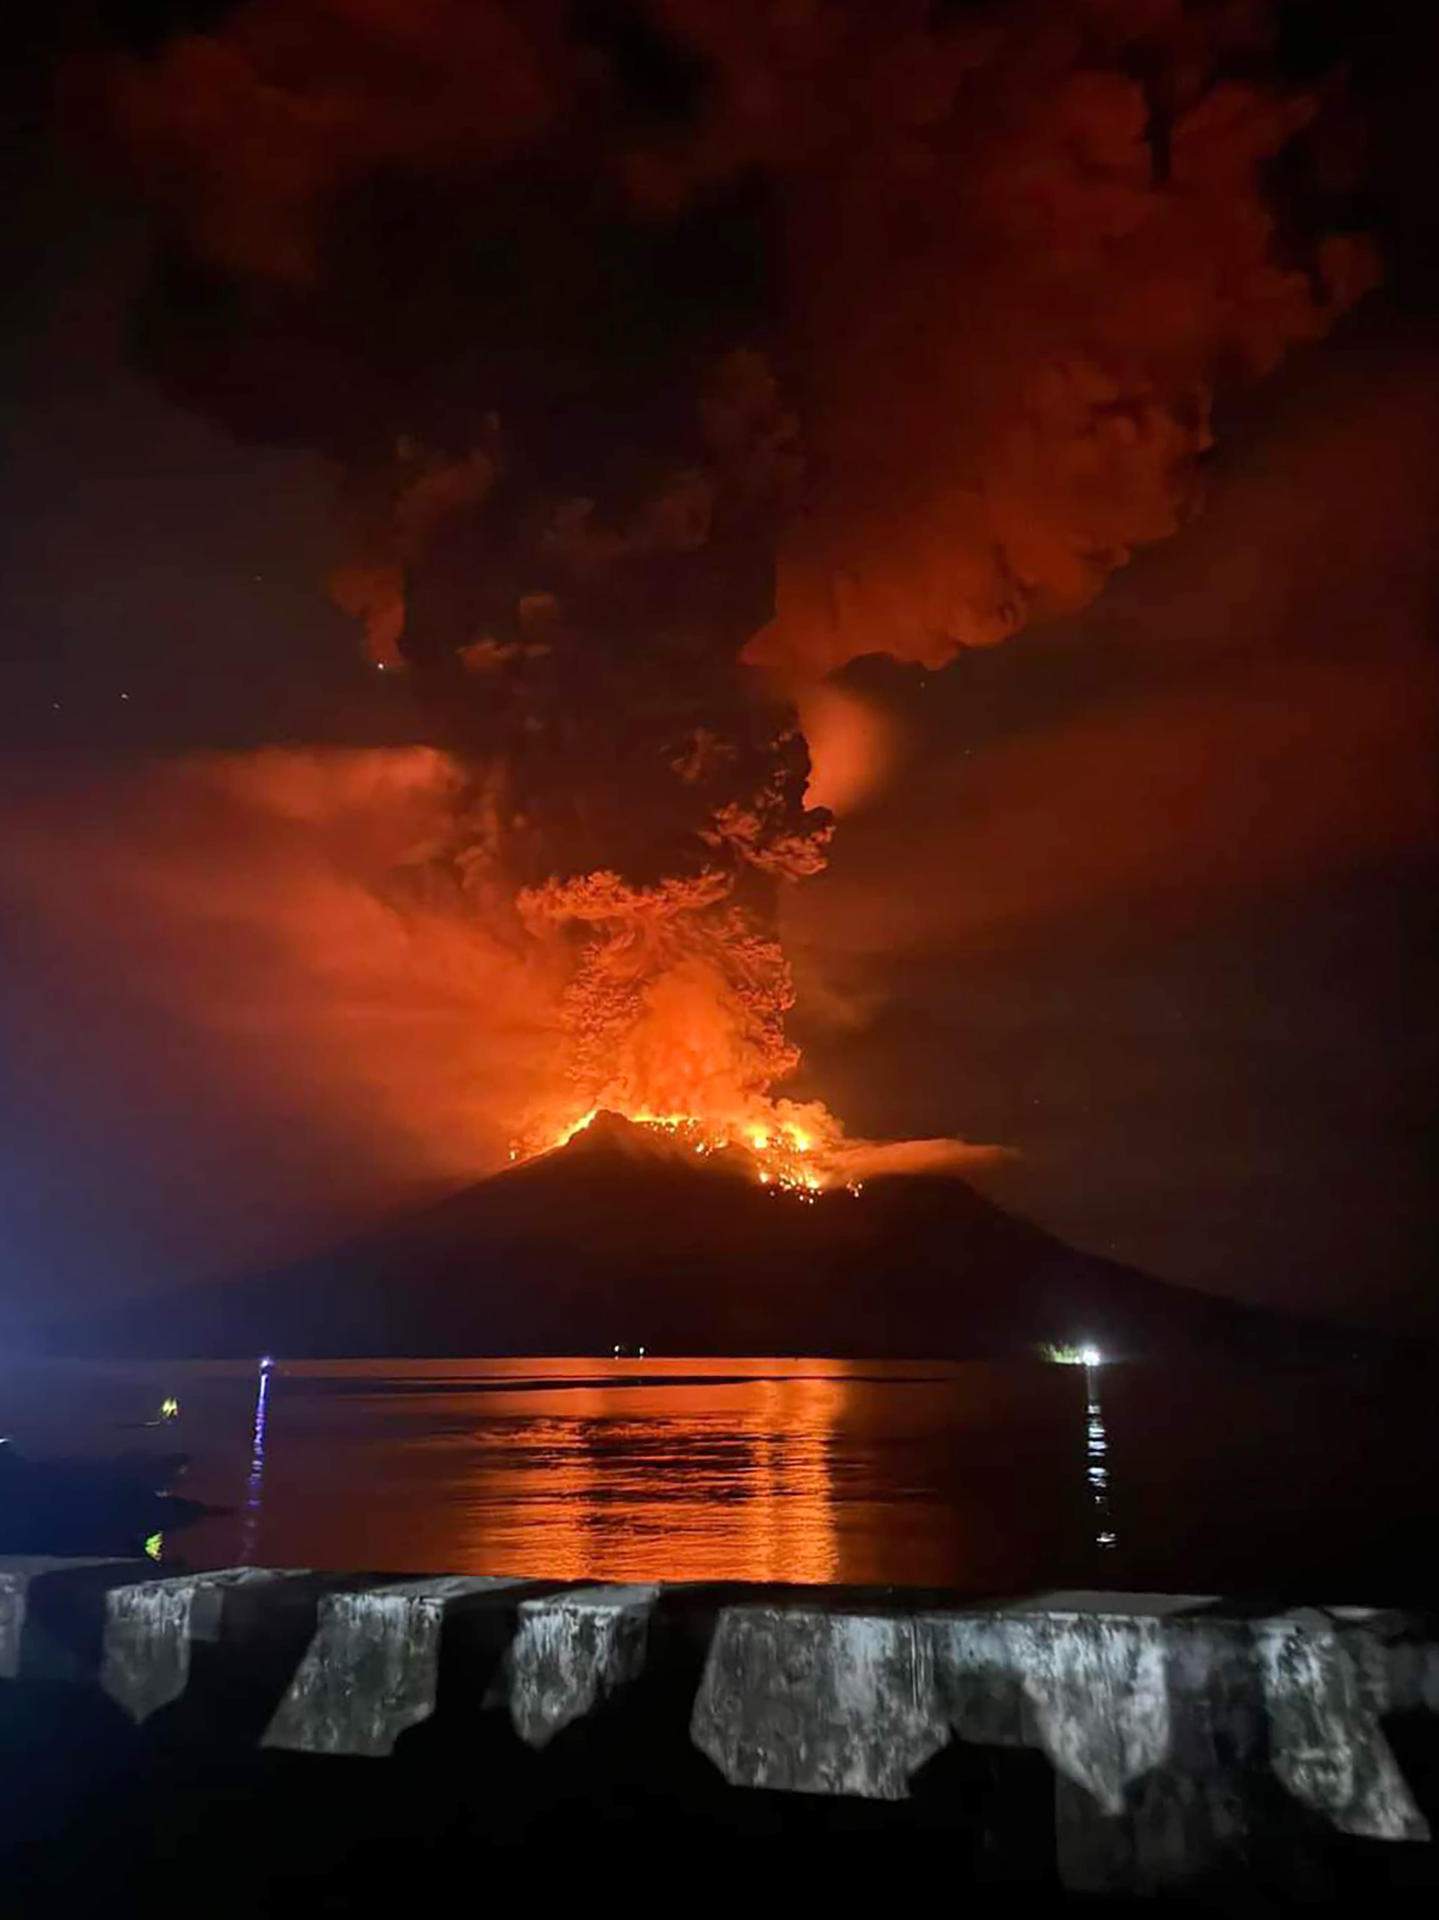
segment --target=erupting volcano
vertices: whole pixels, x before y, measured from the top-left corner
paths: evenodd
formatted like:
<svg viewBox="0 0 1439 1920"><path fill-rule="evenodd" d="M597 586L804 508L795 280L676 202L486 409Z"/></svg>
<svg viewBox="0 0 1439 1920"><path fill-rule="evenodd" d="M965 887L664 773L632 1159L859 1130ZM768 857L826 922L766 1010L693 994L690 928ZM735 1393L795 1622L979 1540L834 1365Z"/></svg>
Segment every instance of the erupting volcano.
<svg viewBox="0 0 1439 1920"><path fill-rule="evenodd" d="M751 1120L731 1137L727 1131L713 1132L697 1117L678 1114L660 1115L643 1110L625 1116L631 1123L671 1138L703 1159L716 1154L738 1153L753 1163L759 1184L809 1200L825 1190L833 1175L833 1167L822 1149L817 1152L814 1137L793 1120L781 1118L771 1124ZM552 1150L564 1146L599 1119L601 1110L595 1107L566 1129L552 1142ZM857 1180L849 1180L846 1189L857 1196L862 1186ZM520 1148L512 1150L513 1159L522 1158Z"/></svg>
<svg viewBox="0 0 1439 1920"><path fill-rule="evenodd" d="M439 912L470 921L528 1014L529 1087L505 1125L512 1162L551 1154L607 1110L706 1160L742 1154L759 1184L803 1200L858 1189L867 1156L821 1103L785 1097L800 1060L785 1024L796 994L780 936L780 893L823 872L834 824L798 718L828 680L865 654L930 669L1086 603L1137 548L1171 534L1196 505L1215 396L1322 333L1375 278L1368 247L1345 231L1349 183L1325 135L1338 95L1286 83L1265 8L1143 0L1022 0L996 7L709 4L688 0L561 8L542 0L242 0L206 32L179 33L72 75L71 110L142 195L161 238L134 332L139 357L167 390L244 436L318 450L335 474L343 535L329 589L443 771L444 813L373 886L406 929Z"/></svg>

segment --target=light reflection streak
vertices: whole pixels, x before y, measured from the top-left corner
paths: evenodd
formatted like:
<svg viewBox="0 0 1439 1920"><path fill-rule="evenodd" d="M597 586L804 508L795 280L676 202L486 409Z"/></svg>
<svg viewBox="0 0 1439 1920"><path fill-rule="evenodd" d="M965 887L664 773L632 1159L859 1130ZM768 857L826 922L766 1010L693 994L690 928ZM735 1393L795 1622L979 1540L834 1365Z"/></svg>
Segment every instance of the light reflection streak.
<svg viewBox="0 0 1439 1920"><path fill-rule="evenodd" d="M1110 1480L1108 1460L1108 1439L1098 1385L1099 1367L1088 1361L1085 1365L1086 1395L1086 1479L1090 1492L1095 1530L1094 1543L1102 1550L1113 1550L1117 1544L1110 1499Z"/></svg>
<svg viewBox="0 0 1439 1920"><path fill-rule="evenodd" d="M267 1425L273 1362L268 1355L260 1359L252 1431L250 1467L247 1481L239 1560L242 1565L253 1565L263 1504Z"/></svg>

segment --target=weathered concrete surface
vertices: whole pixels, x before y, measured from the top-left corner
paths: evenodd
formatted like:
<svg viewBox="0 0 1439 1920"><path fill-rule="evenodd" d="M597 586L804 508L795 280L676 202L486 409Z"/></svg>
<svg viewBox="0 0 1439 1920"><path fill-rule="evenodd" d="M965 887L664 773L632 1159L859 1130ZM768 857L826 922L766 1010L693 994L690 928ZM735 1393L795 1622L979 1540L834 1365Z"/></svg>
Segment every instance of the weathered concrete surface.
<svg viewBox="0 0 1439 1920"><path fill-rule="evenodd" d="M1017 1675L1022 1704L1019 1738L1046 1751L1060 1777L1057 1803L1061 1865L1066 1885L1091 1890L1151 1890L1206 1878L1247 1854L1254 1837L1246 1775L1266 1762L1287 1792L1343 1832L1383 1840L1427 1840L1428 1830L1381 1728L1380 1716L1404 1698L1422 1697L1429 1669L1402 1640L1402 1625L1355 1608L1347 1624L1317 1610L1250 1623L1227 1616L1215 1600L1054 1595L991 1619L960 1616L937 1622L936 1670L950 1686L954 1724L961 1737L996 1738L994 1715ZM1083 1789L1105 1820L1100 1824L1064 1783ZM1406 1689L1393 1685L1397 1665L1405 1662Z"/></svg>
<svg viewBox="0 0 1439 1920"><path fill-rule="evenodd" d="M1063 1883L1076 1890L1150 1892L1214 1880L1243 1867L1254 1838L1254 1773L1267 1766L1294 1798L1344 1832L1385 1840L1423 1840L1429 1833L1380 1727L1380 1715L1395 1705L1433 1704L1433 1643L1419 1643L1391 1618L1384 1634L1369 1615L1338 1623L1322 1612L1251 1621L1199 1596L1052 1594L996 1608L838 1614L793 1607L738 1607L720 1614L692 1721L694 1739L732 1784L887 1799L904 1796L915 1772L953 1736L972 1745L1037 1747L1055 1767L1057 1842Z"/></svg>
<svg viewBox="0 0 1439 1920"><path fill-rule="evenodd" d="M657 1585L590 1586L521 1602L517 1630L505 1667L510 1715L517 1732L532 1747L541 1748L567 1726L591 1713L607 1697L636 1678L645 1666L650 1620L661 1589Z"/></svg>
<svg viewBox="0 0 1439 1920"><path fill-rule="evenodd" d="M913 1773L950 1739L934 1681L930 1634L914 1618L898 1612L835 1612L823 1608L743 1606L723 1609L718 1619L691 1720L692 1738L732 1785L889 1799L904 1797Z"/></svg>
<svg viewBox="0 0 1439 1920"><path fill-rule="evenodd" d="M225 1633L238 1644L264 1631L266 1602L272 1606L287 1584L311 1577L301 1571L236 1568L117 1586L107 1593L100 1683L106 1694L140 1722L184 1696L191 1675L192 1649L196 1643L216 1645Z"/></svg>
<svg viewBox="0 0 1439 1920"><path fill-rule="evenodd" d="M402 1732L434 1714L438 1696L441 1636L447 1616L471 1604L526 1583L500 1578L448 1576L392 1583L368 1590L332 1594L321 1600L315 1635L263 1738L265 1746L305 1752L381 1756L390 1754Z"/></svg>
<svg viewBox="0 0 1439 1920"><path fill-rule="evenodd" d="M734 1784L889 1798L903 1796L913 1775L952 1735L981 1744L1037 1746L1111 1816L1120 1814L1129 1785L1164 1761L1171 1745L1170 1702L1165 1676L1165 1619L1154 1607L1083 1595L1059 1596L986 1612L852 1613L789 1607L728 1609L720 1615L692 1722L695 1740ZM1167 1598L1162 1604L1171 1614L1205 1602Z"/></svg>
<svg viewBox="0 0 1439 1920"><path fill-rule="evenodd" d="M608 1720L594 1737L632 1743L623 1764L667 1785L691 1741L732 1785L896 1803L945 1746L1030 1749L1047 1757L1054 1775L1054 1840L1061 1883L1073 1889L1142 1893L1231 1882L1285 1847L1308 1849L1326 1832L1385 1852L1429 1839L1425 1816L1439 1773L1439 1636L1431 1619L1357 1608L1265 1611L1196 1596L1051 1593L994 1605L821 1592L669 1587L542 1587L519 1580L443 1577L408 1579L247 1570L141 1580L134 1562L0 1561L0 1677L20 1693L32 1678L96 1683L140 1725L188 1695L190 1704L150 1735L173 1751L230 1741L321 1754L389 1755L404 1732L448 1707L452 1733L485 1714L482 1750L495 1756L515 1737L536 1751L643 1677L642 1710ZM983 1776L958 1754L926 1779L926 1802ZM1388 1731L1397 1714L1407 1715L1402 1741Z"/></svg>
<svg viewBox="0 0 1439 1920"><path fill-rule="evenodd" d="M982 1615L933 1616L923 1624L932 1641L934 1663L946 1680L950 1722L961 1735L994 1734L993 1711L1017 1684L1020 1698L1018 1744L1040 1746L1059 1772L1087 1790L1108 1815L1120 1815L1129 1785L1165 1760L1171 1745L1170 1699L1166 1682L1164 1623L1159 1617L1136 1612L1060 1607Z"/></svg>
<svg viewBox="0 0 1439 1920"><path fill-rule="evenodd" d="M122 1559L72 1559L41 1557L0 1557L0 1680L27 1678L82 1679L93 1667L102 1627L105 1596L111 1587L133 1582L149 1563Z"/></svg>
<svg viewBox="0 0 1439 1920"><path fill-rule="evenodd" d="M1344 1622L1309 1608L1259 1623L1255 1631L1270 1732L1273 1771L1295 1798L1328 1818L1341 1832L1384 1840L1428 1840L1430 1827L1415 1803L1380 1724L1380 1716L1392 1708L1391 1667L1381 1622Z"/></svg>
<svg viewBox="0 0 1439 1920"><path fill-rule="evenodd" d="M1071 1890L1154 1892L1220 1877L1243 1861L1249 1836L1245 1774L1256 1762L1262 1730L1247 1626L1200 1596L1047 1594L986 1614L934 1615L936 1673L958 1738L981 1744L1018 1744L1043 1750L1055 1768L1056 1845L1061 1879Z"/></svg>

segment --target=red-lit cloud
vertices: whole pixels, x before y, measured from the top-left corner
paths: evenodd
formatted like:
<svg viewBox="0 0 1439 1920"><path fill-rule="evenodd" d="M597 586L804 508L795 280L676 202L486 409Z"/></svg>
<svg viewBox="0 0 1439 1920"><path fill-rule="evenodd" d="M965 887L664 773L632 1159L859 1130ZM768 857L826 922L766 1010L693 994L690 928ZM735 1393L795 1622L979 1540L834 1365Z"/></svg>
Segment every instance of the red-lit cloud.
<svg viewBox="0 0 1439 1920"><path fill-rule="evenodd" d="M169 1037L128 1071L194 1107L197 1132L223 1135L227 1124L266 1115L273 1126L332 1141L352 1157L361 1191L366 1169L392 1192L422 1182L452 1184L499 1164L548 1046L553 1001L522 941L507 945L496 915L439 877L434 855L453 836L463 780L452 760L426 747L341 751L274 749L246 755L209 755L112 776L82 776L23 795L0 835L0 885L41 946L58 950L75 1001L93 1009L92 1060L102 1077L125 1031L128 1010ZM85 1097L75 1085L54 1090L60 1105ZM143 1085L130 1087L139 1111L147 1104Z"/></svg>

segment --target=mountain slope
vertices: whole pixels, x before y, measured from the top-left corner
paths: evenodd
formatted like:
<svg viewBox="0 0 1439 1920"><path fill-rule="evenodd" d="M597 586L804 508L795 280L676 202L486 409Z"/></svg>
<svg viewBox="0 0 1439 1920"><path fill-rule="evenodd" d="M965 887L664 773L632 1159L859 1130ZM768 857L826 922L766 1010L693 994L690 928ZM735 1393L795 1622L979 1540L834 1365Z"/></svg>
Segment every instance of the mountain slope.
<svg viewBox="0 0 1439 1920"><path fill-rule="evenodd" d="M983 1355L1016 1351L1038 1342L1093 1343L1109 1354L1215 1349L1282 1351L1323 1338L1281 1318L1166 1284L1071 1247L995 1207L954 1176L889 1176L809 1202L760 1184L742 1152L698 1159L681 1144L612 1115L603 1115L562 1149L499 1174L322 1257L250 1279L178 1290L132 1307L120 1322L85 1339L88 1347L153 1355L606 1353L618 1341L663 1353L821 1353L906 1357Z"/></svg>

